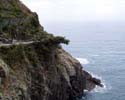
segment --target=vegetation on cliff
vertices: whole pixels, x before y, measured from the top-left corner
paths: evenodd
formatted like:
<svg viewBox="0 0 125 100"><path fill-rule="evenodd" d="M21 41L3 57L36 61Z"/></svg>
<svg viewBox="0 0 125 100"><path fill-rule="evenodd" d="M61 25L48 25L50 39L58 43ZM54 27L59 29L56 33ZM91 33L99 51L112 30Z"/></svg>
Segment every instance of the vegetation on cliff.
<svg viewBox="0 0 125 100"><path fill-rule="evenodd" d="M35 12L31 12L30 9L29 9L18 0L0 0L0 37L3 38L13 40L13 39L18 40L22 40L29 41L27 40L40 41L45 41L43 40L51 41L57 43L63 43L68 44L68 40L62 37L55 37L52 35L47 33L44 29L39 23L38 16Z"/></svg>
<svg viewBox="0 0 125 100"><path fill-rule="evenodd" d="M44 29L39 23L38 17L36 13L32 12L24 5L18 0L0 0L0 81L0 100L74 100L82 95L84 89L92 89L96 86L95 85L91 80L93 79L91 75L88 73L82 70L82 67L78 61L74 59L71 55L66 52L61 48L60 43L68 44L69 40L65 39L65 37L57 36L53 36L52 34L48 34ZM17 43L21 41L21 42L25 42L29 41L32 43L26 44L14 44L13 42L7 43L10 45L3 45L5 40L16 40Z"/></svg>

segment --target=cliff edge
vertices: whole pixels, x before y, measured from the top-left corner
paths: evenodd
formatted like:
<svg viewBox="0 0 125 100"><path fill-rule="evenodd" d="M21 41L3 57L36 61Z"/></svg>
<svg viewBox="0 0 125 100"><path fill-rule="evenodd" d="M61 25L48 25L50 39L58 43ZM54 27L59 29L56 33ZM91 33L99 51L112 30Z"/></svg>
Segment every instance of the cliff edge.
<svg viewBox="0 0 125 100"><path fill-rule="evenodd" d="M3 100L74 100L82 96L85 90L91 91L97 85L101 86L101 81L97 79L92 77L89 73L84 70L80 63L62 48L60 44L63 43L68 44L69 41L63 37L58 36L56 37L51 34L47 33L44 29L39 23L37 14L31 11L23 4L18 0L0 0L0 99Z"/></svg>

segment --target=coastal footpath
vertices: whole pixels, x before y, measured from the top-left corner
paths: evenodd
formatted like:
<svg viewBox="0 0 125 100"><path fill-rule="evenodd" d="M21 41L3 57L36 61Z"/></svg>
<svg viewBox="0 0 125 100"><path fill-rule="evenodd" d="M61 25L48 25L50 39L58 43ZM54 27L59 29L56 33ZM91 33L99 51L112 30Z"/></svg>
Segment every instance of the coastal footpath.
<svg viewBox="0 0 125 100"><path fill-rule="evenodd" d="M101 86L102 88L101 80L95 78L86 71L84 69L81 64L61 47L60 43L67 44L70 42L63 37L59 36L55 36L46 32L42 26L39 23L38 17L36 13L31 11L24 4L18 0L0 0L0 100L75 100L80 97L84 95L84 90L90 91L94 89L96 85Z"/></svg>

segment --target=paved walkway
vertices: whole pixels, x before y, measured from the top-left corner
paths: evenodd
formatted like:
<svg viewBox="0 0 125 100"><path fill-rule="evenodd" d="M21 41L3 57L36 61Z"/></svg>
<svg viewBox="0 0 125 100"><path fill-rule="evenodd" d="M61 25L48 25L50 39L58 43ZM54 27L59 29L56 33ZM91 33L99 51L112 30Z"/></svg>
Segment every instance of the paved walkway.
<svg viewBox="0 0 125 100"><path fill-rule="evenodd" d="M35 42L33 41L29 41L27 42L15 42L8 44L10 43L0 43L0 47L4 47L5 45L5 47L9 46L14 45L27 44L31 44Z"/></svg>

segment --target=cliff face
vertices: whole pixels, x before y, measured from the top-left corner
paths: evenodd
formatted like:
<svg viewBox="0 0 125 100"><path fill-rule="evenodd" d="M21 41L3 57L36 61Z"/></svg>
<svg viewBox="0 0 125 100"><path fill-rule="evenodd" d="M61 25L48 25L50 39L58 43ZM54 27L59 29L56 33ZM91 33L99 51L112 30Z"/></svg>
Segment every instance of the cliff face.
<svg viewBox="0 0 125 100"><path fill-rule="evenodd" d="M21 40L25 40L29 39L31 40L39 38L45 38L47 34L46 33L43 28L39 23L37 14L32 12L24 5L18 0L0 0L0 36L4 38L5 38L9 39L8 38Z"/></svg>
<svg viewBox="0 0 125 100"><path fill-rule="evenodd" d="M55 37L52 35L45 32L43 28L39 23L37 14L32 12L19 1L17 0L0 0L0 99L5 100L61 100L74 100L82 95L84 90L91 90L101 83L100 80L95 79L87 72L83 70L79 62L76 60L69 54L61 48L60 43L65 43L66 45L69 41L61 37ZM13 42L14 39L17 42ZM25 42L27 41L33 41L31 42Z"/></svg>

